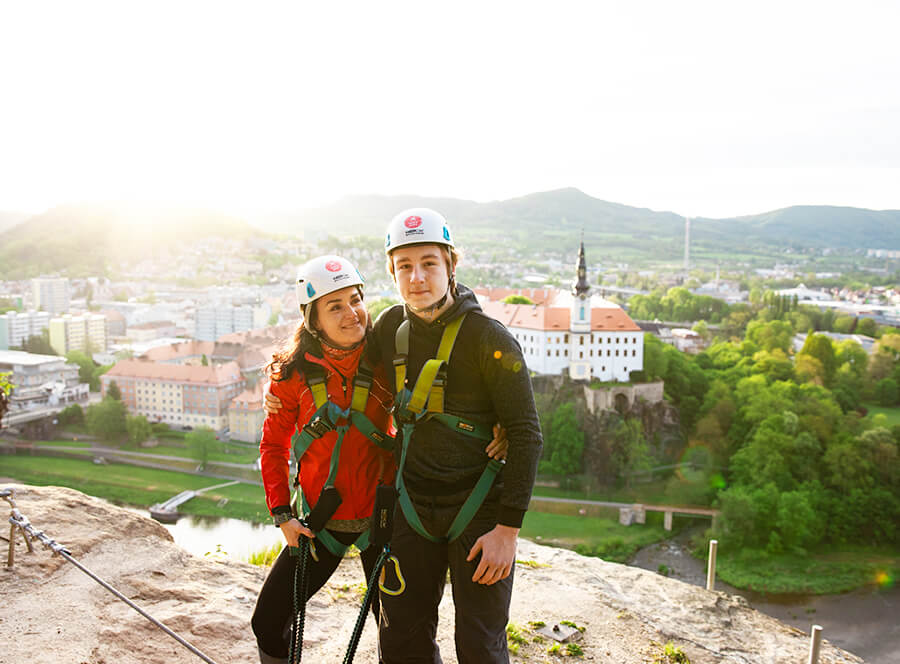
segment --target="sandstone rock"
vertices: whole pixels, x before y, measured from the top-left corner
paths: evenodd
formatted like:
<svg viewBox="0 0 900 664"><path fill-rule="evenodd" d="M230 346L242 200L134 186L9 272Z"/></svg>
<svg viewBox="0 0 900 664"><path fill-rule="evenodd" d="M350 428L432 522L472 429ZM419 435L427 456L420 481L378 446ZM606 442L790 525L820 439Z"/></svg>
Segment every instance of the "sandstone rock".
<svg viewBox="0 0 900 664"><path fill-rule="evenodd" d="M693 664L723 663L766 664L806 662L809 635L750 609L741 598L702 589L648 572L520 540L511 618L520 633L519 656L512 661L559 661L547 653L548 641L535 643L536 620L550 625L567 619L585 630L578 643L586 661L631 664L652 662L668 640L684 650ZM155 522L67 488L17 486L16 503L34 526L67 548L80 562L220 664L256 662L256 646L248 623L265 570L245 563L199 558L177 548L167 530ZM36 552L29 555L19 536L14 569L3 568L0 586L0 664L59 662L78 664L189 664L202 661L72 565L35 542ZM358 595L351 589L363 580L357 560L347 560L308 607L304 661L322 663L341 662L358 610ZM439 639L445 663L453 663L453 609L449 586L441 604ZM370 618L354 662L377 663L375 626ZM863 660L826 643L820 660L821 664L854 664Z"/></svg>

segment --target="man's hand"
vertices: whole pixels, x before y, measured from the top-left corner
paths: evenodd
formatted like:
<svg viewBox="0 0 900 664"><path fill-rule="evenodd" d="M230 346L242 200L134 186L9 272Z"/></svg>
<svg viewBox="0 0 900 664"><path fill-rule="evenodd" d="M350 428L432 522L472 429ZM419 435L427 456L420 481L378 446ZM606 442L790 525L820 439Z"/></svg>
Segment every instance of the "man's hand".
<svg viewBox="0 0 900 664"><path fill-rule="evenodd" d="M264 392L264 399L263 408L267 414L272 415L278 412L282 408L282 403L279 398L273 395L270 390L270 384L267 382Z"/></svg>
<svg viewBox="0 0 900 664"><path fill-rule="evenodd" d="M490 457L500 460L505 460L507 455L508 447L508 441L506 437L506 430L497 422L493 428L493 432L494 438L485 449L486 454Z"/></svg>
<svg viewBox="0 0 900 664"><path fill-rule="evenodd" d="M469 553L466 561L473 561L480 551L481 558L472 579L474 582L486 585L491 585L509 576L515 562L516 542L519 529L498 524L495 528L481 536L475 543Z"/></svg>
<svg viewBox="0 0 900 664"><path fill-rule="evenodd" d="M316 536L313 532L301 524L298 519L294 518L280 524L280 526L286 541L289 546L295 547L299 546L299 537L302 535L311 539Z"/></svg>

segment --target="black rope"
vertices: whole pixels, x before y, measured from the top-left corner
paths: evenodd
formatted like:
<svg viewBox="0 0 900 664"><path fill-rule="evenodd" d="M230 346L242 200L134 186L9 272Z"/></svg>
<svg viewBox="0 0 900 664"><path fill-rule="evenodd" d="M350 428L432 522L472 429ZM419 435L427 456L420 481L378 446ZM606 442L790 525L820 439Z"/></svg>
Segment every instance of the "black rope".
<svg viewBox="0 0 900 664"><path fill-rule="evenodd" d="M300 663L302 657L303 637L308 589L308 577L309 539L301 534L299 545L299 551L290 550L291 555L296 557L293 580L293 616L291 638L289 649L288 660L290 664Z"/></svg>
<svg viewBox="0 0 900 664"><path fill-rule="evenodd" d="M367 615L373 599L373 589L377 592L379 574L390 554L389 547L384 547L369 578L366 592L360 612L358 616L350 642L344 659L342 664L350 664L354 657L362 632L364 628Z"/></svg>

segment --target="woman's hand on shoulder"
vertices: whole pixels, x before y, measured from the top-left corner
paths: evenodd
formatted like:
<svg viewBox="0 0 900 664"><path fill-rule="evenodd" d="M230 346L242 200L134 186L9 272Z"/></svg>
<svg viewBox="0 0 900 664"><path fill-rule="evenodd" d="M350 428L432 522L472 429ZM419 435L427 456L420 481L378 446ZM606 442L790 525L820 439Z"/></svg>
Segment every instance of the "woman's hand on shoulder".
<svg viewBox="0 0 900 664"><path fill-rule="evenodd" d="M270 415L274 415L281 409L283 404L280 399L271 392L271 382L268 382L264 390L264 399L263 408L266 413Z"/></svg>
<svg viewBox="0 0 900 664"><path fill-rule="evenodd" d="M489 457L503 461L506 459L509 445L506 435L506 429L501 426L498 421L493 428L493 433L494 437L484 451Z"/></svg>

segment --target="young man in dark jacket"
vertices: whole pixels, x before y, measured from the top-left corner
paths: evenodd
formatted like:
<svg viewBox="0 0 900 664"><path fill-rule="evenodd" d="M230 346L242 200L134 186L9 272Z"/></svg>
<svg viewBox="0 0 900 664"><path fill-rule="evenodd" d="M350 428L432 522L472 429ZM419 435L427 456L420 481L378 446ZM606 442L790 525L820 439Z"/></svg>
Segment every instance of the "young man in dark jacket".
<svg viewBox="0 0 900 664"><path fill-rule="evenodd" d="M401 392L401 404L395 412L396 425L402 425L403 474L398 483L402 495L396 512L392 549L406 586L398 595L383 591L379 649L383 663L441 663L435 639L439 605L449 567L455 606L456 647L459 664L509 662L505 634L512 588L517 536L530 498L542 443L529 374L518 343L503 325L483 313L472 291L455 282L456 252L445 218L433 210L421 208L401 212L390 222L386 242L387 264L405 304L386 310L376 323L372 341L386 367L394 362L395 372L387 371L395 393ZM472 432L487 431L497 421L506 429L509 446L506 462L491 485L483 439ZM432 382L416 391L419 374L428 374L426 363L436 357L449 328L459 325L447 363L436 379L441 399L427 400L427 407L419 408ZM480 481L491 488L480 491L484 498L471 517L456 518ZM397 330L408 323L407 342L397 342Z"/></svg>

